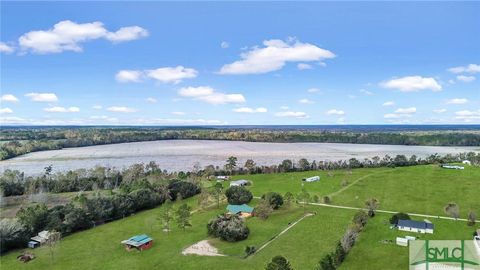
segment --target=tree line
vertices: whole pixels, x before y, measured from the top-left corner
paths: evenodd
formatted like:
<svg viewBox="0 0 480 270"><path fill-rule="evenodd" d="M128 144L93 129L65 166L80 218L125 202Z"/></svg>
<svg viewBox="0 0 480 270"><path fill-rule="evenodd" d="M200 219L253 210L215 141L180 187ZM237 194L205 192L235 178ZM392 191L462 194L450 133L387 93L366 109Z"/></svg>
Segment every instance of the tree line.
<svg viewBox="0 0 480 270"><path fill-rule="evenodd" d="M264 142L280 142L284 143L301 142L342 143L367 144L412 145L447 146L480 146L480 133L473 130L447 130L440 132L434 130L428 131L419 130L415 131L388 130L382 131L377 129L371 130L339 130L295 128L294 129L245 128L233 128L177 127L173 128L161 127L57 127L34 128L23 127L19 128L2 128L0 135L0 161L35 151L53 150L71 147L78 147L118 143L163 140L187 139L198 140L218 140Z"/></svg>

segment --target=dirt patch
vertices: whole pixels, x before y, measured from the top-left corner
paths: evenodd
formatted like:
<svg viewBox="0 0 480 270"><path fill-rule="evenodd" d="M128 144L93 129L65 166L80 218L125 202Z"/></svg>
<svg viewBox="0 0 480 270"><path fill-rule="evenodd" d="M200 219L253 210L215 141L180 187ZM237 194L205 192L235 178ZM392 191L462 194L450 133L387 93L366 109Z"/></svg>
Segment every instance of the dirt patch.
<svg viewBox="0 0 480 270"><path fill-rule="evenodd" d="M188 247L182 251L183 256L184 255L191 255L210 256L226 256L217 252L219 251L207 241L209 240L203 240L201 241L196 243Z"/></svg>

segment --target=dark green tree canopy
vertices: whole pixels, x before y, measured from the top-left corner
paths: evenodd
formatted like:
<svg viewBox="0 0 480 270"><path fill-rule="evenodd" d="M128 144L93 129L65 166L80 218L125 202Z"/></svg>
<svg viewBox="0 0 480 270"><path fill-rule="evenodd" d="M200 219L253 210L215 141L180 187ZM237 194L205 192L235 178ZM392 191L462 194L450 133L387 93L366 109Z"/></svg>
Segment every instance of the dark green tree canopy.
<svg viewBox="0 0 480 270"><path fill-rule="evenodd" d="M227 198L229 204L239 205L249 203L253 198L253 196L251 192L247 189L243 187L237 186L233 186L228 188L225 192L225 194Z"/></svg>

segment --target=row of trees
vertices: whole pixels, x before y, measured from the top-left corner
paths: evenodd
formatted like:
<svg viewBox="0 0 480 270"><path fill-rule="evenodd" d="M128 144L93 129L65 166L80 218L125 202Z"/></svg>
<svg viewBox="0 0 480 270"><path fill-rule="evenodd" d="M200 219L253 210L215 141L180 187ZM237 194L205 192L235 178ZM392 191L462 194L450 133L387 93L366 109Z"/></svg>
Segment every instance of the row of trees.
<svg viewBox="0 0 480 270"><path fill-rule="evenodd" d="M381 128L347 129L311 128L270 129L266 128L177 128L155 127L133 127L129 128L121 127L55 127L33 128L21 127L19 128L3 128L0 137L0 141L8 141L0 145L0 160L11 158L31 152L66 148L117 143L177 139L218 140L265 142L312 142L335 143L378 144L413 145L473 146L480 146L480 134L467 127L462 130L445 130L441 133L432 128L432 130L412 130L408 132L400 129L386 131Z"/></svg>
<svg viewBox="0 0 480 270"><path fill-rule="evenodd" d="M34 235L43 230L56 231L64 235L72 233L76 231L87 229L96 225L118 219L123 218L141 210L153 208L164 203L166 201L172 201L193 196L199 193L200 189L197 185L190 182L176 180L172 180L165 184L162 188L157 190L153 188L138 188L127 192L123 190L117 190L110 195L103 195L98 192L92 197L88 197L83 193L79 194L73 201L65 205L59 205L49 209L45 204L39 204L20 209L16 215L16 219L3 219L0 224L1 247L3 252L15 248L24 247L29 238ZM180 207L176 212L176 221L182 229L190 226L189 216L191 209L186 205Z"/></svg>

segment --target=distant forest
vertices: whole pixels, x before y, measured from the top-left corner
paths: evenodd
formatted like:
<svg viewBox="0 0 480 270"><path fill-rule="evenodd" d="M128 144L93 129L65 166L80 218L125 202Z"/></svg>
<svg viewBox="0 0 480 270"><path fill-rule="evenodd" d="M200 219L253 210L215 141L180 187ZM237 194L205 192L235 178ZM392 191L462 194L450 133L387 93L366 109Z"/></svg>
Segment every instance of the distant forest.
<svg viewBox="0 0 480 270"><path fill-rule="evenodd" d="M356 129L328 128L294 127L290 126L284 128L276 127L145 127L2 127L0 134L0 161L35 151L53 150L71 147L76 147L131 142L184 139L199 140L226 140L237 141L290 143L299 142L344 143L361 144L417 145L436 146L480 146L480 129L469 126L462 130L457 127L450 129L430 127L432 128L415 129L363 128Z"/></svg>

